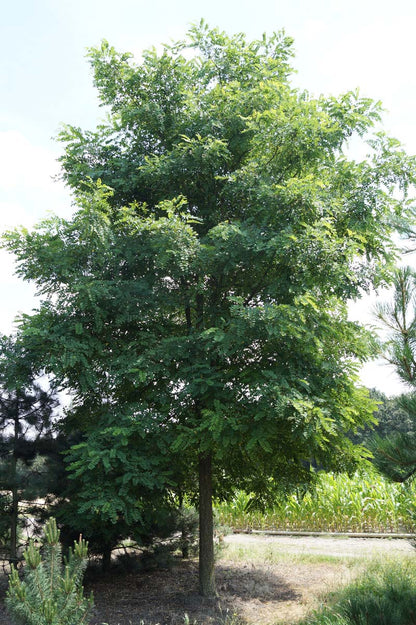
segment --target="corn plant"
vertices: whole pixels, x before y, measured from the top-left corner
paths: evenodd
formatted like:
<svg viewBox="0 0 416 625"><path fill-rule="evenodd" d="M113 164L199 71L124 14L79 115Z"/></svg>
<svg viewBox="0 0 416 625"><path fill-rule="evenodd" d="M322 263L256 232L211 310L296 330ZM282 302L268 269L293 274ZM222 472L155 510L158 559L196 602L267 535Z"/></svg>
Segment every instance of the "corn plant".
<svg viewBox="0 0 416 625"><path fill-rule="evenodd" d="M217 505L217 512L220 523L235 528L295 530L361 532L395 532L404 531L413 532L416 528L416 493L414 488L400 484L389 482L375 472L357 472L352 478L345 474L320 473L315 488L302 496L294 493L276 502L274 506L263 512L248 509L251 495L240 491L230 501Z"/></svg>

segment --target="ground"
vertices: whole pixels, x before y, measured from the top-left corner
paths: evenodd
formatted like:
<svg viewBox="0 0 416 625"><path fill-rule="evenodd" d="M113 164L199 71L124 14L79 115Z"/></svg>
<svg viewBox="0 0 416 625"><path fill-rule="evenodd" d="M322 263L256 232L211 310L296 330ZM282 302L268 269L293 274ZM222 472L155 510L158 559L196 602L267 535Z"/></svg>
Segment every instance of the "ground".
<svg viewBox="0 0 416 625"><path fill-rule="evenodd" d="M147 625L184 625L185 613L191 625L197 620L198 625L236 624L238 615L240 622L250 625L292 625L316 605L325 592L348 581L357 569L355 563L376 556L412 554L412 546L406 540L355 539L304 537L276 537L253 535L231 535L225 538L225 545L217 562L216 575L219 599L205 600L199 596L197 582L198 568L196 560L180 561L170 569L113 576L97 576L86 583L86 591L94 590L95 607L91 625L140 625L141 620ZM0 610L0 625L11 625L1 603Z"/></svg>

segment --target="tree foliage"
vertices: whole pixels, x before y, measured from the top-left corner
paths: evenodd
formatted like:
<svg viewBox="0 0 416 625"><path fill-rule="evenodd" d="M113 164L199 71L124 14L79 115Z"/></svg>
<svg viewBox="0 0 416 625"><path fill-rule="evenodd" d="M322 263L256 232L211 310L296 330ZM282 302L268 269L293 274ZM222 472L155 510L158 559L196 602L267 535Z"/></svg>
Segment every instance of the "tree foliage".
<svg viewBox="0 0 416 625"><path fill-rule="evenodd" d="M371 443L375 435L385 439L388 435L400 433L409 434L415 431L416 425L403 403L407 400L405 395L389 397L377 389L373 388L368 390L370 397L377 403L377 407L374 413L374 423L370 423L350 436L355 444L359 444L368 447Z"/></svg>
<svg viewBox="0 0 416 625"><path fill-rule="evenodd" d="M167 481L174 473L169 463L168 450L164 449L164 456L159 451L159 443L152 444L151 434L138 433L138 423L123 424L120 414L118 423L102 414L96 428L89 427L86 432L71 431L71 427L64 424L57 440L61 448L60 458L56 458L56 479L50 492L49 505L60 526L63 545L70 545L80 533L88 540L90 553L101 555L103 568L108 569L111 563L111 552L126 538L145 549L151 549L153 544L161 539L171 538L180 528L178 514L178 501L174 494L176 483L173 479L169 479L169 491L167 487Z"/></svg>
<svg viewBox="0 0 416 625"><path fill-rule="evenodd" d="M88 52L101 102L110 111L107 119L93 132L67 125L59 136L66 146L61 160L65 182L73 189L78 208L71 221L50 217L31 232L22 229L6 235L5 244L17 257L20 276L36 282L44 300L37 311L21 321L26 340L45 367L74 393L75 403L70 419L85 432L85 440L70 452L70 470L78 476L101 475L100 489L85 495L85 505L112 518L128 514L140 520L141 493L199 492L201 534L201 592L213 593L211 492L224 497L238 486L266 498L277 484L282 487L310 479L309 460L335 468L347 468L358 454L344 434L369 419L373 408L365 391L355 386L358 363L369 354L366 331L347 319L346 300L387 279L396 253L390 237L394 224L411 210L407 193L415 173L415 161L405 155L398 143L378 132L371 135L372 158L358 163L346 157L343 151L350 137L369 135L380 116L380 105L355 93L318 99L290 87L291 40L281 32L249 43L243 35L228 36L201 23L190 30L185 40L157 52L149 49L137 65L128 54L117 52L106 42Z"/></svg>
<svg viewBox="0 0 416 625"><path fill-rule="evenodd" d="M388 432L385 436L379 435L375 438L372 444L376 464L383 473L395 481L403 482L408 480L416 474L416 273L411 267L403 267L396 270L392 301L378 305L377 316L385 332L387 331L387 337L382 343L384 355L388 363L394 366L399 376L409 387L409 393L401 395L397 401L400 407L406 415L409 422L408 427L397 432Z"/></svg>

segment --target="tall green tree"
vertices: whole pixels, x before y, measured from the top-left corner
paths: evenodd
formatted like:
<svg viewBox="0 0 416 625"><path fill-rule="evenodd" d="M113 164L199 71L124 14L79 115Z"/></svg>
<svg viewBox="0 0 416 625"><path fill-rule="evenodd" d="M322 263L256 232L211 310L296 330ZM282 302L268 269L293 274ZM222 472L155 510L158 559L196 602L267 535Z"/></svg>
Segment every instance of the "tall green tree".
<svg viewBox="0 0 416 625"><path fill-rule="evenodd" d="M17 561L17 540L19 516L19 503L22 498L34 499L41 494L47 494L41 491L44 486L45 465L40 456L40 440L52 439L53 418L58 402L54 393L42 387L32 369L31 358L25 349L19 336L2 336L0 340L0 490L9 492L11 497L10 512L10 561Z"/></svg>
<svg viewBox="0 0 416 625"><path fill-rule="evenodd" d="M410 422L406 430L397 432L389 432L375 437L372 443L372 450L374 454L376 464L382 472L394 481L404 482L413 478L416 473L416 271L410 267L398 268L395 274L392 301L378 305L377 317L382 326L385 339L381 341L384 356L389 364L393 366L401 379L409 387L409 392L400 396L397 401Z"/></svg>
<svg viewBox="0 0 416 625"><path fill-rule="evenodd" d="M145 52L139 65L127 54L117 52L106 42L89 53L101 101L110 114L94 132L67 126L59 136L66 146L62 159L63 177L75 193L78 209L70 222L56 217L45 220L32 233L22 229L5 236L5 246L16 254L20 276L36 282L44 300L37 311L21 321L26 340L48 370L73 392L76 404L72 416L85 430L84 445L74 450L72 469L78 476L100 466L107 480L88 501L91 508L120 515L128 495L130 514L139 514L141 486L197 493L200 518L200 590L205 596L215 593L212 527L212 496L223 496L240 486L265 498L276 488L311 479L310 460L334 468L346 467L358 455L345 433L371 418L373 404L356 384L357 367L370 351L365 330L347 319L346 300L387 279L396 253L389 234L411 209L406 191L415 178L415 161L381 133L371 135L372 157L360 163L347 158L343 151L350 137L369 135L380 116L380 105L355 93L319 99L290 87L291 40L281 32L249 43L243 35L230 36L201 24L192 28L184 42ZM119 480L115 498L105 498L106 487L114 494L113 474ZM137 440L144 455L130 464Z"/></svg>

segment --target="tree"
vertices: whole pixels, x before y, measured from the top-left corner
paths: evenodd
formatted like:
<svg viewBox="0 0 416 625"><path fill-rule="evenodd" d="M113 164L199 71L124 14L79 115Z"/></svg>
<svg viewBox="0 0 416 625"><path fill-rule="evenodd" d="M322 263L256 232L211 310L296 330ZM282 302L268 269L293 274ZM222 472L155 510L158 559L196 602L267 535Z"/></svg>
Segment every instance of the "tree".
<svg viewBox="0 0 416 625"><path fill-rule="evenodd" d="M17 559L17 537L19 510L19 502L24 494L31 499L35 499L40 493L44 480L45 467L39 455L40 449L39 445L41 437L51 439L52 419L58 402L53 393L43 389L36 380L32 370L30 357L23 346L21 337L15 336L8 337L2 336L0 342L0 490L11 492L10 517L10 560L14 563Z"/></svg>
<svg viewBox="0 0 416 625"><path fill-rule="evenodd" d="M87 564L87 556L88 544L80 536L78 540L69 551L68 557L62 561L62 550L59 541L60 534L55 519L51 518L46 525L41 553L40 549L32 541L24 553L26 563L23 582L20 578L16 568L12 567L6 599L6 606L15 623L22 625L86 625L92 612L93 602L92 594L88 599L83 596L82 580Z"/></svg>
<svg viewBox="0 0 416 625"><path fill-rule="evenodd" d="M394 285L394 291L392 301L379 305L377 311L377 317L387 335L381 343L384 356L389 364L394 366L399 376L409 387L409 393L398 397L398 403L410 422L407 428L398 432L390 432L375 437L372 443L372 450L374 454L376 464L380 471L394 481L403 482L410 480L416 473L416 272L410 267L398 268L395 274Z"/></svg>
<svg viewBox="0 0 416 625"><path fill-rule="evenodd" d="M84 437L78 429L70 431L74 421L72 413L69 425L63 422L58 440L61 447L60 459L55 466L57 478L52 486L49 509L56 517L60 525L62 538L65 545L70 545L80 533L87 539L91 553L101 555L103 569L109 569L112 550L124 539L129 539L142 547L150 548L157 539L170 537L178 531L177 506L173 494L175 483L169 479L169 492L166 487L167 476L172 475L172 468L167 465L173 463L166 448L163 455L160 450L160 441L149 431L142 433L143 422L128 422L119 411L116 420L103 412L99 416L99 427L89 427ZM69 465L72 470L69 474L64 468Z"/></svg>
<svg viewBox="0 0 416 625"><path fill-rule="evenodd" d="M370 446L375 434L379 437L384 438L394 433L406 433L411 434L415 429L416 425L402 405L403 400L403 396L395 396L389 397L379 390L373 388L368 390L370 397L377 402L377 408L374 412L375 423L370 423L363 429L354 434L350 435L351 440L356 444L360 444L366 447Z"/></svg>
<svg viewBox="0 0 416 625"><path fill-rule="evenodd" d="M370 351L367 332L347 319L346 300L387 279L396 253L390 238L395 223L411 210L406 193L415 176L415 161L405 155L398 144L380 133L372 135L372 158L362 162L349 161L342 151L351 136L369 134L380 115L380 105L351 92L338 98L314 98L289 86L291 40L281 33L249 43L242 34L230 37L201 23L191 29L185 42L146 52L137 66L128 54L119 54L106 42L89 53L102 104L110 109L108 120L91 133L68 125L59 136L67 148L61 160L64 179L74 191L78 208L72 220L47 218L32 233L22 229L5 235L5 246L17 255L19 275L36 282L44 298L37 312L21 320L26 342L53 374L75 394L73 417L86 433L81 457L69 466L79 476L101 466L102 491L90 494L89 507L118 516L128 510L139 519L141 489L197 493L200 519L200 590L205 596L215 593L212 528L212 495L224 497L238 487L254 492L263 503L276 489L312 479L310 461L334 468L348 467L358 455L345 433L370 419L373 406L366 391L355 386L357 367ZM139 442L143 457L121 469ZM116 497L106 498L106 488L114 495L114 474L119 479ZM93 458L89 460L89 447L94 436Z"/></svg>

